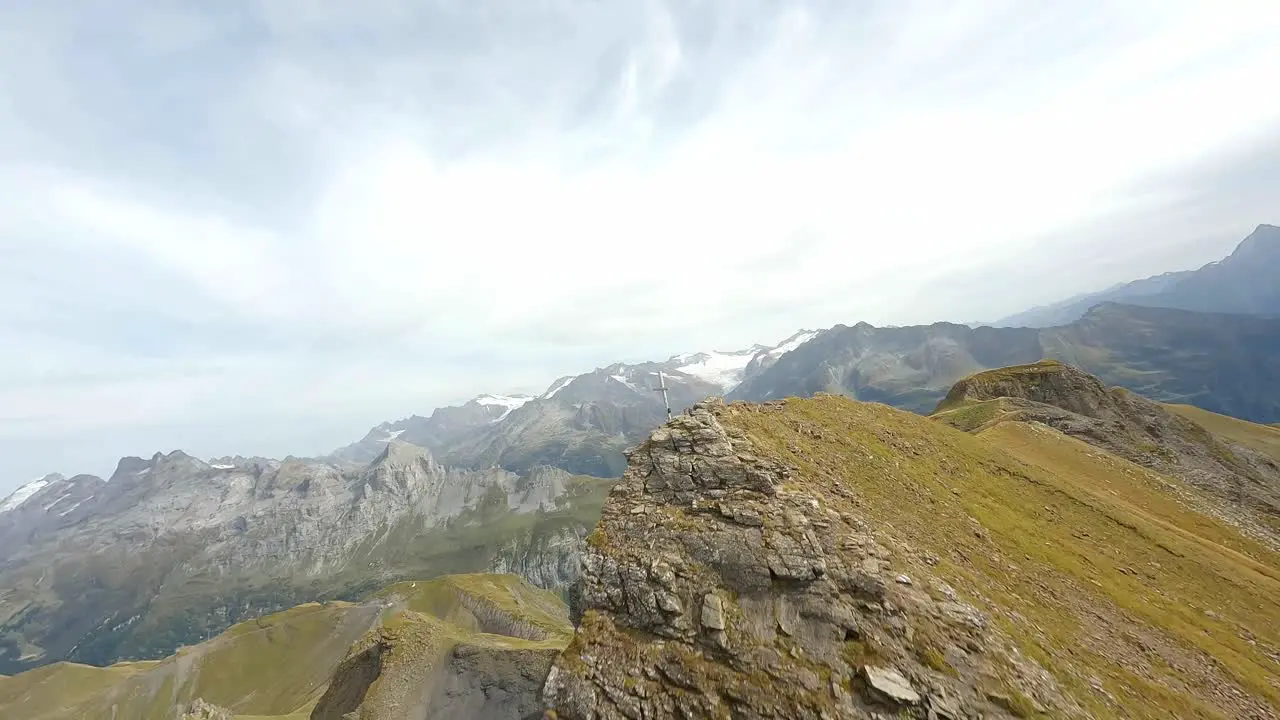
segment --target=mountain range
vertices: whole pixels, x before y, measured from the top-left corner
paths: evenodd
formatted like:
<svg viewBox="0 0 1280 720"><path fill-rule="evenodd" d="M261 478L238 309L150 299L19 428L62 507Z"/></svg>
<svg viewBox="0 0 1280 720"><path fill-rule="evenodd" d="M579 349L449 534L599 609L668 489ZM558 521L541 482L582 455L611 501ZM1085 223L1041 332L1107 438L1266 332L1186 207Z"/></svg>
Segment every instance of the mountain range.
<svg viewBox="0 0 1280 720"><path fill-rule="evenodd" d="M62 659L92 664L157 657L211 636L238 621L308 601L355 596L401 579L430 577L449 572L515 572L545 587L561 591L575 579L581 543L597 516L610 482L575 476L557 468L537 467L519 476L500 469L476 471L445 468L424 448L392 440L369 465L357 469L309 460L208 463L178 451L144 458L124 458L108 482L92 476L49 477L20 489L0 519L0 671L8 673Z"/></svg>
<svg viewBox="0 0 1280 720"><path fill-rule="evenodd" d="M1259 226L1227 257L1194 270L1170 272L1118 285L1099 292L1083 294L1060 302L1034 308L1007 317L991 324L1001 327L1047 327L1068 324L1083 316L1091 307L1104 302L1111 302L1207 312L1280 316L1280 285L1274 279L1280 275L1280 227L1264 224Z"/></svg>
<svg viewBox="0 0 1280 720"><path fill-rule="evenodd" d="M324 720L430 718L599 720L691 718L919 718L1272 718L1280 706L1274 671L1280 649L1280 431L1192 407L1160 404L1054 360L977 372L954 385L930 417L830 394L757 403L700 402L655 430L629 453L629 466L597 511L598 521L581 549L580 572L565 601L510 574L453 575L392 584L343 601L306 604L248 621L159 659L97 667L61 662L0 679L0 715L27 720ZM368 486L386 462L421 462L421 452L395 442L364 479ZM175 456L141 476L193 461Z"/></svg>
<svg viewBox="0 0 1280 720"><path fill-rule="evenodd" d="M1273 302L1280 233L1261 225L1230 257L1196 271L1173 273L1052 307L1073 317L1048 327L945 324L877 328L866 323L798 332L782 342L732 351L682 353L661 361L612 365L556 379L539 395L484 394L464 404L381 424L357 441L320 458L194 458L180 451L121 459L112 477L50 475L24 486L0 503L0 673L10 674L64 660L96 665L161 658L183 646L206 642L236 623L311 601L364 601L381 587L453 573L511 573L580 605L582 558L591 556L588 537L622 476L667 417L659 382L677 414L715 396L772 406L785 398L831 394L893 406L978 435L1005 422L1047 428L1174 482L1185 506L1257 544L1274 548L1276 505L1274 462L1272 429L1255 423L1280 423L1280 320ZM1096 386L1071 374L1072 391L1048 398L1022 383L990 385L986 370L1038 363L1048 358L1097 377ZM832 432L828 420L795 419L796 433ZM1098 386L1132 394L1103 404ZM1068 375L1038 370L1030 375L1051 384Z"/></svg>
<svg viewBox="0 0 1280 720"><path fill-rule="evenodd" d="M1276 318L1280 312L1280 228L1261 224L1226 259L1192 271L1169 273L1007 318L990 326L937 323L928 326L874 327L866 323L798 332L775 346L757 345L738 351L686 353L655 362L611 365L584 374L558 378L539 396L483 395L463 405L378 425L357 442L333 452L333 460L363 463L377 455L385 441L396 438L430 448L445 464L474 468L498 466L517 473L541 463L596 477L618 477L625 466L624 450L666 418L661 395L655 392L659 370L665 375L672 408L677 412L710 395L754 401L825 391L927 414L957 380L982 369L1052 358L1075 364L1111 382L1163 401L1185 403L1259 422L1280 422L1280 373Z"/></svg>

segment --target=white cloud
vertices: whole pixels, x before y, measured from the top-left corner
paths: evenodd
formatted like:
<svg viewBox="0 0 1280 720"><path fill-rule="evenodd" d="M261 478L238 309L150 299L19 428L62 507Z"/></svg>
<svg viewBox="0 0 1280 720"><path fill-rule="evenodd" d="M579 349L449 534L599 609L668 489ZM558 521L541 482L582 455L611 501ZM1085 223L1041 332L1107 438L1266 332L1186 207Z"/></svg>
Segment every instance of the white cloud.
<svg viewBox="0 0 1280 720"><path fill-rule="evenodd" d="M1269 90L1280 73L1280 7L1265 1L1235 3L1230 13L1201 2L1031 4L989 1L804 4L406 2L383 0L354 7L261 1L256 16L157 12L136 3L114 13L0 10L1 97L0 252L0 333L25 349L0 361L10 380L0 387L0 435L10 438L103 437L80 455L86 463L148 448L106 447L111 438L197 445L234 453L252 438L280 438L255 452L316 452L338 432L489 390L539 390L554 376L622 358L661 357L676 350L776 340L797 327L856 321L898 323L975 319L1144 273L1193 257L1179 234L1188 186L1163 183L1240 154L1280 124L1280 96ZM1266 193L1219 192L1198 188L1196 228L1207 261L1230 236L1265 221ZM1060 269L1107 250L1124 228L1141 228L1149 252L1103 277L1062 273L1021 283L1008 269L1052 255ZM928 284L1000 272L970 302L925 291ZM0 483L50 470L47 458L23 455L0 465ZM282 418L310 418L320 430L281 429Z"/></svg>

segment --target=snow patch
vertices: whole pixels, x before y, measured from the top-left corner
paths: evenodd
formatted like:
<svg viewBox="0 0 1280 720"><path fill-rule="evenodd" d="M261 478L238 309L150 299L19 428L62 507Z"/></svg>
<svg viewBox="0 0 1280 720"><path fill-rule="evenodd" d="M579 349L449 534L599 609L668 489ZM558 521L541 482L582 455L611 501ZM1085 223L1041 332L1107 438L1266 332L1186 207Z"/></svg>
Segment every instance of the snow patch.
<svg viewBox="0 0 1280 720"><path fill-rule="evenodd" d="M67 493L64 493L50 503L43 506L43 510L47 512L62 501L71 496Z"/></svg>
<svg viewBox="0 0 1280 720"><path fill-rule="evenodd" d="M18 508L32 496L49 484L44 478L30 482L14 491L3 503L0 503L0 512L7 512Z"/></svg>
<svg viewBox="0 0 1280 720"><path fill-rule="evenodd" d="M62 512L58 513L59 517L64 517L66 516L75 510L81 505L88 500L92 498L92 496L89 496L75 503L71 506Z"/></svg>
<svg viewBox="0 0 1280 720"><path fill-rule="evenodd" d="M542 397L545 399L549 399L555 395L574 380L575 376L568 376L557 381L553 387L546 393Z"/></svg>
<svg viewBox="0 0 1280 720"><path fill-rule="evenodd" d="M235 468L235 464L212 464L209 466L213 469L222 470L230 470Z"/></svg>
<svg viewBox="0 0 1280 720"><path fill-rule="evenodd" d="M801 331L783 343L768 352L770 356L778 357L797 348L801 345L818 336L823 331Z"/></svg>
<svg viewBox="0 0 1280 720"><path fill-rule="evenodd" d="M753 357L750 353L738 353L706 352L689 355L676 356L677 360L692 361L675 369L679 372L717 385L727 392L740 382L746 367Z"/></svg>
<svg viewBox="0 0 1280 720"><path fill-rule="evenodd" d="M379 442L387 442L398 439L405 431L405 429L400 429L398 430L390 430L384 431L387 433L387 437L381 439Z"/></svg>
<svg viewBox="0 0 1280 720"><path fill-rule="evenodd" d="M608 377L618 382L630 389L638 392L639 390L624 374L613 374Z"/></svg>
<svg viewBox="0 0 1280 720"><path fill-rule="evenodd" d="M484 406L495 406L504 408L502 414L498 417L490 421L490 423L495 423L504 419L513 411L524 405L534 398L523 396L511 396L487 394L476 397L475 402Z"/></svg>

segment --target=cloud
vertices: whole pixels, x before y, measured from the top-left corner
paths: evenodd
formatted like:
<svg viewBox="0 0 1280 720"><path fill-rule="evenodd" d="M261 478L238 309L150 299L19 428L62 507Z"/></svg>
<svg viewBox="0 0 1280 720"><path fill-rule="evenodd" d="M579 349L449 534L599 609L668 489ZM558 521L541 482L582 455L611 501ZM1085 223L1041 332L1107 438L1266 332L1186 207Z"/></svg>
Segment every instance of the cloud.
<svg viewBox="0 0 1280 720"><path fill-rule="evenodd" d="M107 472L115 456L180 447L199 454L321 452L358 436L366 426L490 390L540 390L554 377L614 361L779 339L801 326L984 319L1149 273L1197 265L1216 257L1274 210L1274 155L1280 96L1268 91L1280 66L1280 9L1262 0L1238 3L1230 14L1192 1L1035 5L1006 1L832 3L594 2L576 0L325 3L255 0L159 10L135 0L121 3L10 3L0 15L0 324L0 488L51 470Z"/></svg>

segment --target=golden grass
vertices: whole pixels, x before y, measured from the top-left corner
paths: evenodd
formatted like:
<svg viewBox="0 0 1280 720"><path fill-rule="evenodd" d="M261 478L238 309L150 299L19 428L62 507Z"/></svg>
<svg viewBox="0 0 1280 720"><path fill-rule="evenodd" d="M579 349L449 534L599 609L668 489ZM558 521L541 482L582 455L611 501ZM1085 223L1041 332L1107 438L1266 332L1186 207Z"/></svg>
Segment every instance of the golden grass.
<svg viewBox="0 0 1280 720"><path fill-rule="evenodd" d="M515 575L475 574L400 583L376 594L382 598L399 598L405 607L381 617L377 604L359 605L345 602L309 603L236 625L208 642L185 648L162 661L122 663L105 668L59 663L10 677L0 676L0 717L29 720L104 720L127 717L142 720L170 720L174 707L198 698L233 711L237 720L301 720L308 717L349 648L381 621L383 625L371 632L385 633L397 643L387 662L404 665L401 675L430 671L434 659L461 642L501 650L562 650L572 635L564 602L555 594L529 585ZM547 640L530 640L474 631L464 595L545 631ZM463 628L448 622L452 617L463 621Z"/></svg>
<svg viewBox="0 0 1280 720"><path fill-rule="evenodd" d="M1062 686L1096 717L1233 717L1233 710L1216 702L1225 683L1280 707L1275 661L1266 654L1280 643L1280 557L1224 525L1179 506L1162 488L1177 483L1047 428L1005 421L974 437L938 422L881 406L829 396L805 400L788 400L785 412L757 412L748 406L731 406L722 422L741 428L760 448L799 467L798 481L818 492L836 483L856 494L855 508L879 522L886 533L942 559L935 571L990 613L1026 653L1053 671ZM1090 678L1099 679L1115 699L1115 706L1090 687ZM821 439L800 429L821 426ZM837 506L845 501L834 493L825 499Z"/></svg>
<svg viewBox="0 0 1280 720"><path fill-rule="evenodd" d="M1188 405L1174 404L1165 404L1167 409L1200 425L1215 435L1234 443L1247 447L1268 456L1280 463L1280 426L1261 425Z"/></svg>
<svg viewBox="0 0 1280 720"><path fill-rule="evenodd" d="M555 593L535 587L513 574L474 573L445 576L426 581L412 581L398 583L376 593L374 597L387 598L397 597L404 601L406 609L432 616L447 622L466 622L463 618L471 612L464 603L464 596L489 604L511 617L525 621L552 636L572 634L572 629L568 623L568 610L563 600Z"/></svg>

